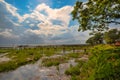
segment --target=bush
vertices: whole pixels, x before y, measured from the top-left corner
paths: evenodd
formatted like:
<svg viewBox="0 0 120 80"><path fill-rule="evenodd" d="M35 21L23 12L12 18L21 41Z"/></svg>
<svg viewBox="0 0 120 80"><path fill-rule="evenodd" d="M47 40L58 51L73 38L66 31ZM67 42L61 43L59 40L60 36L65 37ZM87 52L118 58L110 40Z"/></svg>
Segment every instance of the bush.
<svg viewBox="0 0 120 80"><path fill-rule="evenodd" d="M81 76L83 74L85 74L84 77L86 77L86 80L120 80L120 70L119 72L120 68L120 61L119 54L120 48L114 47L115 46L105 45L100 45L93 47L91 50L91 54L89 55L89 59L87 63L85 64L84 65L81 70L82 74L81 72ZM117 76L116 74L117 72Z"/></svg>

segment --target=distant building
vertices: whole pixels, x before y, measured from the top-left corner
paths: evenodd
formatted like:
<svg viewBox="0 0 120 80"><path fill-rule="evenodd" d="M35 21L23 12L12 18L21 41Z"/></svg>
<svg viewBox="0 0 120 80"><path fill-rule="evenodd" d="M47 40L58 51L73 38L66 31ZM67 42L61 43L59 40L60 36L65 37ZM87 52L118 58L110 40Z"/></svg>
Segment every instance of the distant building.
<svg viewBox="0 0 120 80"><path fill-rule="evenodd" d="M116 46L120 46L120 39L119 39L115 41L115 44Z"/></svg>

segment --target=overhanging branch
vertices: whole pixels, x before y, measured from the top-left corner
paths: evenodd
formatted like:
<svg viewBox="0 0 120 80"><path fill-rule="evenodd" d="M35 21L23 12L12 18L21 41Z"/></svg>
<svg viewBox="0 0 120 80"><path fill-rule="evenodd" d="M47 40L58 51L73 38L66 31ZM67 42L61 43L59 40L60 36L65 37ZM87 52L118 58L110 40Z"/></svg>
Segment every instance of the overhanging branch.
<svg viewBox="0 0 120 80"><path fill-rule="evenodd" d="M105 23L113 23L120 24L120 22L114 21L108 21Z"/></svg>

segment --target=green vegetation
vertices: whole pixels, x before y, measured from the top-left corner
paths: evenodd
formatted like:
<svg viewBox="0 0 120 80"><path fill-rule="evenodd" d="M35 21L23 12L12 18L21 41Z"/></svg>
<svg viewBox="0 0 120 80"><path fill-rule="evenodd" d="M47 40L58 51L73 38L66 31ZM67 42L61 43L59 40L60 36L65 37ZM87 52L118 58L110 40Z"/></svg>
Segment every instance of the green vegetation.
<svg viewBox="0 0 120 80"><path fill-rule="evenodd" d="M120 30L116 29L112 29L104 33L104 39L108 44L112 44L115 43L116 40L120 39Z"/></svg>
<svg viewBox="0 0 120 80"><path fill-rule="evenodd" d="M120 53L120 48L108 45L98 45L100 46L96 46L91 50L91 54L89 60L85 69L86 69L85 71L89 73L87 73L89 77L87 77L85 78L92 80L90 79L97 80L104 80L102 79L107 80L119 80L120 78L120 71L119 73L120 65L120 55L119 51Z"/></svg>
<svg viewBox="0 0 120 80"><path fill-rule="evenodd" d="M92 33L90 34L93 35L93 36L89 38L86 42L87 43L92 45L103 44L103 40L104 41L109 44L115 44L116 41L120 39L120 30L114 29L110 29L110 30L106 32L102 32Z"/></svg>
<svg viewBox="0 0 120 80"><path fill-rule="evenodd" d="M76 60L77 64L78 63L76 66L72 66L65 71L66 76L67 75L70 75L71 76L71 80L78 80L82 79L78 76L82 73L81 70L81 69L83 65L85 62L84 60Z"/></svg>
<svg viewBox="0 0 120 80"><path fill-rule="evenodd" d="M54 54L55 54L55 50L52 48L48 49L47 47L42 48L44 49L40 48L31 48L17 49L11 49L13 48L9 49L0 49L1 54L2 52L5 53L9 53L5 56L11 59L10 60L5 62L0 62L0 72L8 71L13 70L19 67L20 66L30 63L28 64L33 63L34 63L38 60L44 55L45 56L50 56Z"/></svg>
<svg viewBox="0 0 120 80"><path fill-rule="evenodd" d="M80 60L76 60L77 63L78 61L78 65L75 66L67 70L66 73L67 75L71 75L71 80L119 80L120 78L120 70L119 72L120 68L120 47L117 47L109 45L98 45L96 46L95 46L90 50L89 59L88 61L81 62ZM80 72L79 76L78 74L74 74L74 71L78 71L76 70L80 71ZM78 68L73 68L76 67Z"/></svg>
<svg viewBox="0 0 120 80"><path fill-rule="evenodd" d="M0 49L0 54L2 54L7 52L11 49Z"/></svg>
<svg viewBox="0 0 120 80"><path fill-rule="evenodd" d="M42 61L43 66L49 67L52 66L57 66L62 63L66 63L67 61L71 59L76 58L76 59L81 57L83 57L81 56L85 54L82 52L80 53L74 53L64 54L63 56L55 57L48 58L44 58Z"/></svg>
<svg viewBox="0 0 120 80"><path fill-rule="evenodd" d="M79 54L75 53L75 54L70 53L72 54L67 54L63 55L66 57L64 57L50 58L50 56L57 54L61 54L61 50L62 52L64 47L66 52L67 50L69 51L73 49L73 47L77 50L78 49L82 49L87 46L63 46L54 47L46 46L42 46L44 47L30 48L17 48L13 49L13 48L4 49L0 49L0 52L1 54L8 53L5 55L4 56L9 58L11 60L0 62L0 72L3 72L13 70L23 65L28 64L34 63L42 57L49 57L49 59L45 58L47 59L43 59L43 65L46 66L54 66L52 65L56 66L62 63L67 62L68 59L78 57L77 55ZM2 55L1 59L3 57Z"/></svg>
<svg viewBox="0 0 120 80"><path fill-rule="evenodd" d="M71 75L72 76L79 75L80 74L80 70L79 66L73 66L75 67L71 67L67 70L65 72L66 75Z"/></svg>
<svg viewBox="0 0 120 80"><path fill-rule="evenodd" d="M85 3L80 0L78 0L76 3L75 7L74 5L74 10L72 12L73 20L76 19L79 23L79 32L80 30L84 31L87 30L98 31L102 31L108 29L109 24L113 23L118 24L120 24L120 12L119 14L120 10L120 0L101 0L103 1L99 0L87 0Z"/></svg>
<svg viewBox="0 0 120 80"><path fill-rule="evenodd" d="M65 71L65 74L71 76L71 80L119 80L120 78L120 47L118 47L111 45L98 45L94 46L87 46L79 49L86 49L90 48L89 51L87 50L88 54L87 54L89 58L88 60L81 59L81 57L86 53L82 52L74 53L65 54L60 56L56 56L55 54L59 54L61 53L57 53L62 51L63 47L60 47L54 50L54 48L49 48L44 47L43 50L40 48L21 49L8 49L6 57L9 57L10 59L10 61L2 62L0 62L0 72L13 70L19 67L20 66L30 63L33 63L40 59L43 55L44 57L42 59L42 65L46 67L55 66L57 66L58 71L59 69L58 65L63 63L67 63L69 61L67 60L75 59L75 63L76 61L78 64L74 66L72 66ZM70 50L70 47L64 47L68 50Z"/></svg>
<svg viewBox="0 0 120 80"><path fill-rule="evenodd" d="M49 67L52 66L58 66L59 64L67 62L68 58L64 57L57 57L55 58L46 58L42 60L43 66Z"/></svg>
<svg viewBox="0 0 120 80"><path fill-rule="evenodd" d="M65 55L66 57L71 58L79 58L83 55L85 54L83 52L79 53L81 52L77 53L70 53Z"/></svg>
<svg viewBox="0 0 120 80"><path fill-rule="evenodd" d="M102 44L103 44L103 33L98 32L98 33L93 34L92 32L91 35L93 35L93 36L89 38L86 42L87 43L91 45Z"/></svg>
<svg viewBox="0 0 120 80"><path fill-rule="evenodd" d="M39 51L40 50L28 49L23 49L19 50L15 49L11 49L7 51L10 51L7 53L10 53L5 56L10 58L10 61L5 62L1 62L0 65L0 72L6 71L13 70L19 67L20 66L24 65L28 63L33 63L39 59L41 56L42 58L42 56Z"/></svg>

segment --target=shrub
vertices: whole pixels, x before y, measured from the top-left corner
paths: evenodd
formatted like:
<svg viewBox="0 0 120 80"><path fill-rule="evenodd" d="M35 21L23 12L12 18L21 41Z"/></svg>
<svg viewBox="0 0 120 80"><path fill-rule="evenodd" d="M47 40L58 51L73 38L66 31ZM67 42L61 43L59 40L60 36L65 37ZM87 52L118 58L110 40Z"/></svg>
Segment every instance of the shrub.
<svg viewBox="0 0 120 80"><path fill-rule="evenodd" d="M85 73L87 75L89 76L85 76L86 78L86 80L118 80L120 79L120 75L119 72L120 74L119 68L120 70L120 64L119 51L120 49L113 46L107 45L100 45L93 47L91 50L91 54L89 55L89 59L87 63L85 64L84 65L81 70L82 73L80 74L84 74ZM117 76L116 74L117 72Z"/></svg>

